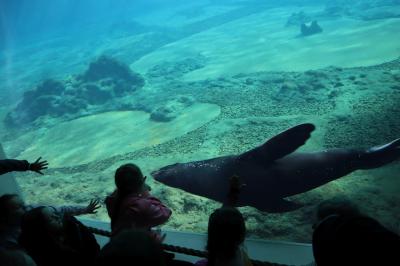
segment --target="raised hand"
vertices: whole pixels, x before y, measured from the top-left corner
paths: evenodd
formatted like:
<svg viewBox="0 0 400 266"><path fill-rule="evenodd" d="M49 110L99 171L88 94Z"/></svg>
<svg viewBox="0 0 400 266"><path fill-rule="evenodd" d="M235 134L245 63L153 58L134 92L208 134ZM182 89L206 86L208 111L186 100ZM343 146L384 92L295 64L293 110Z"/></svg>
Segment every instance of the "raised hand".
<svg viewBox="0 0 400 266"><path fill-rule="evenodd" d="M99 200L91 200L87 207L86 208L85 213L88 214L92 214L97 213L97 211L95 211L101 207L100 202Z"/></svg>
<svg viewBox="0 0 400 266"><path fill-rule="evenodd" d="M45 160L41 161L41 157L40 157L34 162L29 164L29 170L36 172L42 175L44 174L40 171L48 168L48 162Z"/></svg>
<svg viewBox="0 0 400 266"><path fill-rule="evenodd" d="M229 191L227 197L227 201L225 204L225 205L234 206L237 204L241 190L247 185L243 183L241 183L240 178L239 176L235 175L234 175L230 178L229 183Z"/></svg>
<svg viewBox="0 0 400 266"><path fill-rule="evenodd" d="M240 182L240 180L239 176L235 175L233 175L230 179L230 192L233 193L240 193L241 189L247 185L245 184Z"/></svg>

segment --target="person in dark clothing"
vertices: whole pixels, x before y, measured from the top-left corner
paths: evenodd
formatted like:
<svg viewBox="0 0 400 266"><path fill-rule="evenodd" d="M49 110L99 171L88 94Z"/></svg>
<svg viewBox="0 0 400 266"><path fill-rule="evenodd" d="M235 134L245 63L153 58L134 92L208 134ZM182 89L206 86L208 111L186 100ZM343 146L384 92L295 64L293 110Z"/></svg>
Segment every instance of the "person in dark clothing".
<svg viewBox="0 0 400 266"><path fill-rule="evenodd" d="M149 235L146 230L138 229L127 229L110 239L110 242L105 245L100 252L95 264L97 266L129 266L133 265L138 266L188 266L193 265L191 262L176 260L169 256L168 257L162 247L161 243Z"/></svg>
<svg viewBox="0 0 400 266"><path fill-rule="evenodd" d="M400 250L400 237L383 226L376 220L361 213L355 205L349 201L342 201L335 199L319 205L317 215L320 219L314 227L312 242L313 250L315 261L318 266L351 265L400 265L400 257L397 255Z"/></svg>
<svg viewBox="0 0 400 266"><path fill-rule="evenodd" d="M18 241L19 236L21 232L21 223L23 215L28 211L36 207L40 207L37 205L27 205L19 195L15 194L6 194L1 196L0 197L0 248L13 248L19 246ZM76 205L67 205L54 207L60 215L66 215L73 216L78 215L91 214L96 213L96 211L100 206L98 200L91 200L88 205L84 206Z"/></svg>
<svg viewBox="0 0 400 266"><path fill-rule="evenodd" d="M318 204L315 213L315 222L312 228L314 228L321 222L326 218L332 215L349 216L354 216L361 215L361 212L356 204L355 204L346 197L334 197L329 199L325 200Z"/></svg>
<svg viewBox="0 0 400 266"><path fill-rule="evenodd" d="M37 266L36 264L31 257L22 250L18 249L1 249L0 247L0 265L3 266Z"/></svg>
<svg viewBox="0 0 400 266"><path fill-rule="evenodd" d="M234 207L239 199L240 192L247 184L242 184L238 176L232 176L230 180L230 188L228 192L226 201L221 208L217 209L210 215L208 225L208 235L206 248L208 252L208 258L197 261L195 266L218 266L222 265L227 266L253 266L243 245L246 233L246 228L244 218L238 209Z"/></svg>
<svg viewBox="0 0 400 266"><path fill-rule="evenodd" d="M96 266L131 266L129 265L145 266L149 265L156 266L166 266L166 263L161 244L149 235L147 231L134 229L128 229L121 232L110 240L102 249L96 261Z"/></svg>
<svg viewBox="0 0 400 266"><path fill-rule="evenodd" d="M57 265L61 266L82 265L92 265L96 256L98 255L100 248L94 236L89 229L74 217L67 215L62 216L55 208L49 207L38 207L26 212L23 218L21 228L21 234L19 240L21 245L34 260L38 266L52 266Z"/></svg>
<svg viewBox="0 0 400 266"><path fill-rule="evenodd" d="M48 162L45 160L41 160L40 156L37 160L32 163L30 163L26 160L6 159L0 160L0 175L10 172L15 171L29 171L27 170L33 171L42 175L43 175L42 170L47 169L48 167Z"/></svg>

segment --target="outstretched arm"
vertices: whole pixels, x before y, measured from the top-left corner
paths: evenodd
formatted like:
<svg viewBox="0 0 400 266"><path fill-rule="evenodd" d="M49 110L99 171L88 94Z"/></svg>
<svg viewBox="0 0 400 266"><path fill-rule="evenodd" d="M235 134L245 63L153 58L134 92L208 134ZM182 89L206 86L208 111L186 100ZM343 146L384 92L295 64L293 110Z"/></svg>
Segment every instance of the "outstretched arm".
<svg viewBox="0 0 400 266"><path fill-rule="evenodd" d="M83 206L75 205L77 206L72 205L68 206L69 205L57 207L56 209L64 215L73 216L89 214L93 214L97 213L97 209L101 208L100 201L96 199L92 199L87 206Z"/></svg>
<svg viewBox="0 0 400 266"><path fill-rule="evenodd" d="M99 200L92 199L87 206L75 205L50 206L47 206L52 208L59 213L64 216L75 216L89 214L93 214L97 213L97 209L101 207L100 202ZM46 206L47 205L30 204L26 206L27 210L30 210L34 208Z"/></svg>
<svg viewBox="0 0 400 266"><path fill-rule="evenodd" d="M26 171L30 170L41 174L44 174L40 171L46 169L48 164L47 161L41 161L41 157L34 161L36 162L30 163L26 160L22 160L8 159L0 160L0 175L10 172L15 171Z"/></svg>
<svg viewBox="0 0 400 266"><path fill-rule="evenodd" d="M29 170L29 162L25 160L3 159L5 160L0 160L0 175L10 172L15 171L25 171Z"/></svg>

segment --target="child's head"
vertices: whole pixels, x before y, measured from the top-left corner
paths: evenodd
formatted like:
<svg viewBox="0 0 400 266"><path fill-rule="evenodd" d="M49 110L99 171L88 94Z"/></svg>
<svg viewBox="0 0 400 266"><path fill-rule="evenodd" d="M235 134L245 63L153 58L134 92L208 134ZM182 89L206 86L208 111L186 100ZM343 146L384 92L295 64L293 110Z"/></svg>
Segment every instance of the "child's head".
<svg viewBox="0 0 400 266"><path fill-rule="evenodd" d="M26 208L24 203L20 196L16 194L5 194L0 197L0 225L4 226L11 225L19 225L21 221L23 215L25 214Z"/></svg>
<svg viewBox="0 0 400 266"><path fill-rule="evenodd" d="M49 245L55 242L58 236L62 235L64 228L64 216L56 211L53 207L42 206L40 207L34 208L26 212L22 220L21 227L21 234L19 240L20 244L29 251L38 250L44 246Z"/></svg>
<svg viewBox="0 0 400 266"><path fill-rule="evenodd" d="M208 234L207 249L211 255L216 257L228 259L234 256L239 245L244 241L246 232L245 224L244 219L242 215L236 208L232 207L223 207L214 211L210 216L208 226Z"/></svg>
<svg viewBox="0 0 400 266"><path fill-rule="evenodd" d="M348 198L344 197L333 197L333 198L326 200L325 200L318 205L316 209L316 217L317 223L323 220L329 216L334 215L347 216L351 216L360 215L360 211L358 207L351 201Z"/></svg>
<svg viewBox="0 0 400 266"><path fill-rule="evenodd" d="M325 218L314 230L312 238L312 245L315 262L320 266L343 265L400 265L398 253L400 249L400 236L384 227L376 220L370 217L362 215L339 215L335 214Z"/></svg>
<svg viewBox="0 0 400 266"><path fill-rule="evenodd" d="M0 265L19 266L35 266L37 265L29 255L23 251L19 249L0 249Z"/></svg>
<svg viewBox="0 0 400 266"><path fill-rule="evenodd" d="M110 242L105 245L98 256L96 266L117 266L140 265L165 266L164 258L165 256L162 250L161 244L151 237L148 231L143 231L130 229L118 233L115 237L111 238Z"/></svg>
<svg viewBox="0 0 400 266"><path fill-rule="evenodd" d="M138 192L143 186L145 181L145 178L142 173L140 169L137 165L131 163L129 164L125 164L121 166L116 170L115 175L115 183L117 188L119 192L124 193Z"/></svg>

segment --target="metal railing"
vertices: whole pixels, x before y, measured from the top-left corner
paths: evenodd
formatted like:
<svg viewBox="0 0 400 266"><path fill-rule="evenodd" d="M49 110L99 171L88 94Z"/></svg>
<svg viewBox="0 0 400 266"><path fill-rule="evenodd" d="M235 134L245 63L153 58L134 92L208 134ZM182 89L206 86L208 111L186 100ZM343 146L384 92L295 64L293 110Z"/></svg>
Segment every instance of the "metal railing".
<svg viewBox="0 0 400 266"><path fill-rule="evenodd" d="M205 258L207 257L207 252L205 251L198 250L184 247L171 245L167 244L163 244L164 251L165 250L171 252L183 254L193 256ZM255 260L251 259L252 264L255 266L288 266L290 265L275 263L270 262ZM111 237L111 232L109 231L96 228L92 227L88 227L91 232L95 234L107 237Z"/></svg>

